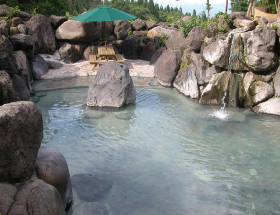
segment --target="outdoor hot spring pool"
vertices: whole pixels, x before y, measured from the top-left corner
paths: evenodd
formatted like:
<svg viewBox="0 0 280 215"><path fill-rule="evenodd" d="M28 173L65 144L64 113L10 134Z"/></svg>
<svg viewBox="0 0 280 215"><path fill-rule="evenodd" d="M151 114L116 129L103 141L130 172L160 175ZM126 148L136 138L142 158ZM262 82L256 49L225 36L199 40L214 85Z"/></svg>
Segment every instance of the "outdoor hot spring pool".
<svg viewBox="0 0 280 215"><path fill-rule="evenodd" d="M78 174L88 174L105 178L112 181L113 185L109 192L99 202L106 206L110 215L181 215L192 214L196 215L243 214L280 214L280 118L276 116L257 114L251 112L247 109L225 109L230 118L222 120L211 115L220 107L205 106L198 104L197 100L190 99L179 93L176 89L166 88L157 85L155 80L146 80L134 81L137 93L136 103L116 110L108 109L93 110L85 105L88 88L86 81L70 80L34 83L34 87L38 94L32 99L42 110L44 125L44 138L41 146L53 147L60 151L66 158L70 171L71 176ZM79 199L74 189L74 204L68 214L78 214L77 209L86 203ZM60 87L65 89L46 89Z"/></svg>

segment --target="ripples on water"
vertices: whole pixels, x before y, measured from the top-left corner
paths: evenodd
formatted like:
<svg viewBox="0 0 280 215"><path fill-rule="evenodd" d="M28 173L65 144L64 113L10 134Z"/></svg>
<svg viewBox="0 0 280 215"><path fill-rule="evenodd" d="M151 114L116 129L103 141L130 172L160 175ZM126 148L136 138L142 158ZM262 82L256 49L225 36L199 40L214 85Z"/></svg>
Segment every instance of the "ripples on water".
<svg viewBox="0 0 280 215"><path fill-rule="evenodd" d="M43 145L56 148L64 155L68 163L71 175L82 173L88 173L98 175L107 175L114 183L112 190L102 202L110 211L111 215L141 215L145 214L149 215L222 214L280 214L280 202L279 139L278 131L280 119L276 117L258 115L243 109L227 109L222 113L214 110L209 106L202 106L180 94L176 90L157 87L143 87L137 89L137 98L136 103L119 109L110 109L100 110L88 108L85 104L87 93L87 88L78 88L47 92L47 96L41 97L37 105L41 107L44 121L44 134ZM74 209L82 201L75 199Z"/></svg>

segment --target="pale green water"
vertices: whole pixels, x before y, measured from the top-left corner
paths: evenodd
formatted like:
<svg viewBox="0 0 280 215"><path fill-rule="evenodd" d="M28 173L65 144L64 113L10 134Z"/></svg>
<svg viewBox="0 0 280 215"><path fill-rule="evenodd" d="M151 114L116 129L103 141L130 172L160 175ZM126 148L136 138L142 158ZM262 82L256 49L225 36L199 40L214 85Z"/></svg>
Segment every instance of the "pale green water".
<svg viewBox="0 0 280 215"><path fill-rule="evenodd" d="M86 173L105 176L113 181L113 187L106 197L100 201L106 205L111 215L162 215L211 214L215 215L224 214L280 214L280 140L279 136L280 118L275 116L255 114L246 109L225 109L231 116L227 122L210 116L214 111L212 107L199 105L197 101L187 98L173 89L156 86L137 87L137 98L136 103L125 107L117 111L107 110L91 110L84 105L87 95L87 87L60 90L53 90L38 93L40 100L37 104L42 110L44 123L44 137L42 145L58 149L65 157L68 163L71 175ZM82 202L75 196L73 209Z"/></svg>

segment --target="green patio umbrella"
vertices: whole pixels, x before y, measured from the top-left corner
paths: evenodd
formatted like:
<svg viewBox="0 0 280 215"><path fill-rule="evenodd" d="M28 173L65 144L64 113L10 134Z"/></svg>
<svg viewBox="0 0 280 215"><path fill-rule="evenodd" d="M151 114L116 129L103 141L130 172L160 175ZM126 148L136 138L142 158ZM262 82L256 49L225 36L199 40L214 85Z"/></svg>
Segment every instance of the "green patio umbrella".
<svg viewBox="0 0 280 215"><path fill-rule="evenodd" d="M71 19L72 20L84 22L103 22L110 21L125 20L134 19L138 17L128 13L114 8L106 5L105 6L103 2L103 5L96 8ZM105 45L106 47L106 32L105 23L104 25Z"/></svg>

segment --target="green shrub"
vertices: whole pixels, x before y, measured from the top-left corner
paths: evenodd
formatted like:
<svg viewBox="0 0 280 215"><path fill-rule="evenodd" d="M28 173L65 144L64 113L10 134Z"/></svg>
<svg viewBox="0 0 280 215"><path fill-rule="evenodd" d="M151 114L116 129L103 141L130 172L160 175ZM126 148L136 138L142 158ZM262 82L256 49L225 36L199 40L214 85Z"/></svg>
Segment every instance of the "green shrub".
<svg viewBox="0 0 280 215"><path fill-rule="evenodd" d="M169 35L164 33L161 33L159 37L159 42L161 46L165 46L166 42L169 38Z"/></svg>
<svg viewBox="0 0 280 215"><path fill-rule="evenodd" d="M6 13L6 17L8 17L8 20L12 19L14 17L18 17L19 15L20 10L18 6L14 7L16 8L13 8Z"/></svg>
<svg viewBox="0 0 280 215"><path fill-rule="evenodd" d="M169 24L173 23L174 21L174 17L168 16L166 19L166 20L168 23Z"/></svg>

